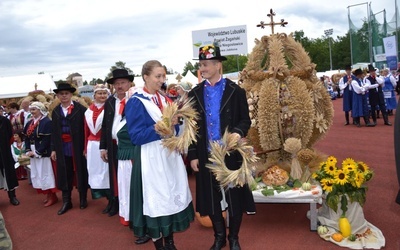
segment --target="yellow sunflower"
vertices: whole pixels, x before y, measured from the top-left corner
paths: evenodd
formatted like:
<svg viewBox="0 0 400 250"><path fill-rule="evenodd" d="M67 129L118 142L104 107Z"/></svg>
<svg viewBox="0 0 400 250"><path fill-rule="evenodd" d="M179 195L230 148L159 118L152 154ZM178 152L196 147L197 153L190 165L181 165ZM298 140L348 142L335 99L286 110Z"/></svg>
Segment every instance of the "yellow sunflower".
<svg viewBox="0 0 400 250"><path fill-rule="evenodd" d="M330 164L331 165L335 166L337 162L337 159L333 156L329 156L326 162Z"/></svg>
<svg viewBox="0 0 400 250"><path fill-rule="evenodd" d="M357 161L357 168L360 172L364 173L368 171L369 169L369 167L363 162L359 161L358 163Z"/></svg>
<svg viewBox="0 0 400 250"><path fill-rule="evenodd" d="M362 173L357 173L354 179L356 187L358 188L362 187L361 186L364 182L364 174Z"/></svg>
<svg viewBox="0 0 400 250"><path fill-rule="evenodd" d="M334 183L335 183L333 179L322 179L321 182L322 189L327 192L331 192L333 188Z"/></svg>
<svg viewBox="0 0 400 250"><path fill-rule="evenodd" d="M340 185L344 185L344 184L348 183L349 180L349 176L344 170L340 169L336 171L335 176L335 183Z"/></svg>
<svg viewBox="0 0 400 250"><path fill-rule="evenodd" d="M342 167L345 168L348 166L353 165L351 166L356 166L357 164L354 159L350 158L346 158L342 163Z"/></svg>
<svg viewBox="0 0 400 250"><path fill-rule="evenodd" d="M344 171L346 171L348 173L353 171L357 169L357 165L353 164L347 164L342 166Z"/></svg>
<svg viewBox="0 0 400 250"><path fill-rule="evenodd" d="M324 169L325 172L329 175L334 176L335 173L337 169L335 165L327 164L325 164Z"/></svg>
<svg viewBox="0 0 400 250"><path fill-rule="evenodd" d="M314 179L316 179L318 176L317 172L314 172L314 174L313 172L311 177Z"/></svg>

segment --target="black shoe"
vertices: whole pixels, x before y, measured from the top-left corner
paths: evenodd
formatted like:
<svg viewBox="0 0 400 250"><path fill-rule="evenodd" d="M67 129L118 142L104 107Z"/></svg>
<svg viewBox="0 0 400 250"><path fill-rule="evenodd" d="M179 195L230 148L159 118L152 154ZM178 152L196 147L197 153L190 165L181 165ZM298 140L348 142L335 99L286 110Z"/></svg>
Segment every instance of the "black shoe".
<svg viewBox="0 0 400 250"><path fill-rule="evenodd" d="M157 241L153 242L156 250L165 250L163 243L163 238L158 239Z"/></svg>
<svg viewBox="0 0 400 250"><path fill-rule="evenodd" d="M102 214L106 214L109 213L112 206L113 199L111 197L108 201L108 203L104 210L102 210Z"/></svg>
<svg viewBox="0 0 400 250"><path fill-rule="evenodd" d="M84 209L87 208L88 204L86 199L82 199L81 201L80 199L80 209Z"/></svg>
<svg viewBox="0 0 400 250"><path fill-rule="evenodd" d="M144 244L148 242L151 238L150 236L146 235L145 236L139 237L139 238L135 240L135 244Z"/></svg>
<svg viewBox="0 0 400 250"><path fill-rule="evenodd" d="M215 237L214 242L215 243L211 246L210 250L220 250L224 247L226 246L226 232L225 221L223 220L221 221L213 221L214 237Z"/></svg>
<svg viewBox="0 0 400 250"><path fill-rule="evenodd" d="M372 123L367 123L366 126L369 127L374 127L377 125Z"/></svg>
<svg viewBox="0 0 400 250"><path fill-rule="evenodd" d="M108 216L111 217L119 213L119 201L118 197L113 197L112 205L109 212L108 211Z"/></svg>
<svg viewBox="0 0 400 250"><path fill-rule="evenodd" d="M389 122L385 122L384 125L391 126L393 125Z"/></svg>
<svg viewBox="0 0 400 250"><path fill-rule="evenodd" d="M10 198L10 203L15 206L19 205L20 204L19 200L15 197L11 197L13 198Z"/></svg>
<svg viewBox="0 0 400 250"><path fill-rule="evenodd" d="M345 126L349 125L349 122L347 122L344 124Z"/></svg>
<svg viewBox="0 0 400 250"><path fill-rule="evenodd" d="M173 233L170 234L170 235L164 238L164 244L165 242L164 246L165 250L177 250L176 246L174 244Z"/></svg>
<svg viewBox="0 0 400 250"><path fill-rule="evenodd" d="M229 239L230 250L241 250L241 249L238 239Z"/></svg>
<svg viewBox="0 0 400 250"><path fill-rule="evenodd" d="M58 215L61 215L65 213L70 209L72 209L72 207L73 207L71 202L64 202L61 208L58 212Z"/></svg>

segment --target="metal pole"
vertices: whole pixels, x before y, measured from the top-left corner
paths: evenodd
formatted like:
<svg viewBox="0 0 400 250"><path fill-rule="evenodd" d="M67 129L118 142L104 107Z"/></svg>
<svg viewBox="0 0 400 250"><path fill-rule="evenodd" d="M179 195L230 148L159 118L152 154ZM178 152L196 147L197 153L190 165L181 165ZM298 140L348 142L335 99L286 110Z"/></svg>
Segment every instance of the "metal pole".
<svg viewBox="0 0 400 250"><path fill-rule="evenodd" d="M372 47L372 35L371 22L371 18L370 9L371 1L368 6L368 3L367 5L368 21L368 32L369 36L368 34L369 42L369 52L370 64L373 64Z"/></svg>
<svg viewBox="0 0 400 250"><path fill-rule="evenodd" d="M329 41L329 46L330 60L330 69L332 72L332 61L331 46L331 39L332 38L328 37Z"/></svg>
<svg viewBox="0 0 400 250"><path fill-rule="evenodd" d="M348 15L349 29L350 43L350 47L351 61L351 65L353 65L353 55L352 40L351 24L350 13L350 6L346 7L348 8Z"/></svg>
<svg viewBox="0 0 400 250"><path fill-rule="evenodd" d="M368 13L368 2L363 2L365 3L353 4L355 5L350 5L346 8L348 8L348 15L350 31L350 41L351 57L351 63L353 66L353 54L352 47L351 34L350 15L350 7L352 7L366 4L367 6L367 11ZM370 47L369 53L371 54L372 47L371 49ZM369 18L369 13L368 14L367 12L368 16ZM370 55L370 59L371 61L371 57ZM369 23L368 24L369 26Z"/></svg>
<svg viewBox="0 0 400 250"><path fill-rule="evenodd" d="M395 18L396 26L395 30L396 30L395 36L396 34L396 39L397 51L398 55L397 56L399 55L399 47L400 47L398 43L398 11L397 0L395 0Z"/></svg>

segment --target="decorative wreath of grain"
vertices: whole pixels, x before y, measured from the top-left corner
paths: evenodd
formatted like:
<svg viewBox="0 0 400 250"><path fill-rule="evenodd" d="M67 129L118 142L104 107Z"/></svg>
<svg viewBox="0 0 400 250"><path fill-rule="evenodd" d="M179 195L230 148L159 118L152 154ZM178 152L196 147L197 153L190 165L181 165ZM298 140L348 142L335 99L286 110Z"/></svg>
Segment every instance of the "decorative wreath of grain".
<svg viewBox="0 0 400 250"><path fill-rule="evenodd" d="M252 183L254 179L252 175L252 171L250 167L250 163L255 163L259 158L254 154L252 146L248 145L246 141L242 139L238 141L235 138L231 133L225 131L225 132L220 142L211 142L211 151L209 159L211 163L206 165L213 173L215 176L217 181L225 188L232 184L234 186L240 186L242 187L246 184ZM242 163L240 168L236 170L232 170L228 169L225 163L225 156L231 152L236 150L243 158Z"/></svg>
<svg viewBox="0 0 400 250"><path fill-rule="evenodd" d="M301 139L303 148L309 148L324 135L332 124L333 112L332 103L329 96L319 82L316 76L315 65L310 58L300 43L296 42L291 35L281 34L274 34L270 36L263 36L261 40L257 40L246 66L241 75L242 86L248 92L258 93L260 99L252 105L257 106L257 112L251 115L257 119L255 129L257 130L261 147L266 151L280 149L279 152L268 153L268 160L290 160L290 155L285 152L282 145L287 138L292 136ZM286 132L282 122L282 111L294 116L295 125ZM291 97L286 100L279 100L282 85ZM258 141L253 137L251 141Z"/></svg>
<svg viewBox="0 0 400 250"><path fill-rule="evenodd" d="M198 116L197 112L192 108L193 104L192 100L185 101L180 108L177 103L171 103L163 108L162 119L155 124L159 129L159 134L163 137L162 141L162 145L167 148L171 151L177 151L181 153L185 153L187 149L192 142L196 142L197 124L196 120ZM181 117L183 120L183 132L176 136L169 136L174 133L172 123L173 117Z"/></svg>

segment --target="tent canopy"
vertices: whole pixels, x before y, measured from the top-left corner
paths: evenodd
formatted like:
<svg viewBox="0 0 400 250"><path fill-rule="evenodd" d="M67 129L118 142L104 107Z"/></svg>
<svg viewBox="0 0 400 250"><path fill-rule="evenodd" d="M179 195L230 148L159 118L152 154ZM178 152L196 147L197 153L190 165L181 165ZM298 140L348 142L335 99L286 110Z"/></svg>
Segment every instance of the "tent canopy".
<svg viewBox="0 0 400 250"><path fill-rule="evenodd" d="M35 90L35 85L37 90L41 90L47 93L52 93L53 89L57 88L50 74L39 74L19 76L5 77L0 77L0 99L10 98L23 97L28 96L28 93Z"/></svg>

